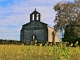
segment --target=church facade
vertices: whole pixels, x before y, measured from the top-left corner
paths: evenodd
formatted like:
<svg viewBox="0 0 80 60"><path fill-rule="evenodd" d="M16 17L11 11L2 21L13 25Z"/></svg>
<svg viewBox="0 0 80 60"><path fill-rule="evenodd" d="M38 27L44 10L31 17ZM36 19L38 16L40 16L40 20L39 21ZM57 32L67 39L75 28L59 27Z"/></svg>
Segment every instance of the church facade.
<svg viewBox="0 0 80 60"><path fill-rule="evenodd" d="M44 44L47 42L59 42L58 37L58 33L52 28L48 26L48 24L41 22L41 18L40 20L41 16L41 14L40 13L36 11L36 8L35 11L33 11L30 15L30 22L23 25L22 24L22 28L20 32L20 41L24 42L29 41L37 40L38 42L42 42Z"/></svg>

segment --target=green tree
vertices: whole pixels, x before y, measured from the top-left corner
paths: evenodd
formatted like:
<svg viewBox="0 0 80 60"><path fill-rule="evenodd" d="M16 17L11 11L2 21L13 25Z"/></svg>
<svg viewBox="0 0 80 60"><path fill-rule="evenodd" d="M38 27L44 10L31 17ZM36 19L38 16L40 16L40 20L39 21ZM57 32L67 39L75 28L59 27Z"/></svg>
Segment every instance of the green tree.
<svg viewBox="0 0 80 60"><path fill-rule="evenodd" d="M57 12L56 17L54 21L56 24L55 25L55 29L58 30L63 31L64 30L65 31L64 36L64 40L62 41L74 42L74 41L78 39L76 38L80 38L80 3L77 2L73 3L68 2L66 3L59 3L55 5L54 10Z"/></svg>

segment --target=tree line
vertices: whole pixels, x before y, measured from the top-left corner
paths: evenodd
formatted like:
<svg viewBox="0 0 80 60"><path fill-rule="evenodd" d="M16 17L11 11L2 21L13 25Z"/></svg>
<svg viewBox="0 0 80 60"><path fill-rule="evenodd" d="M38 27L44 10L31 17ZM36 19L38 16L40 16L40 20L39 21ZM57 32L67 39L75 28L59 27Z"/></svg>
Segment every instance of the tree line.
<svg viewBox="0 0 80 60"><path fill-rule="evenodd" d="M4 39L0 39L0 44L11 44L20 45L24 44L25 45L29 45L31 43L29 42L24 42L16 40L12 40Z"/></svg>

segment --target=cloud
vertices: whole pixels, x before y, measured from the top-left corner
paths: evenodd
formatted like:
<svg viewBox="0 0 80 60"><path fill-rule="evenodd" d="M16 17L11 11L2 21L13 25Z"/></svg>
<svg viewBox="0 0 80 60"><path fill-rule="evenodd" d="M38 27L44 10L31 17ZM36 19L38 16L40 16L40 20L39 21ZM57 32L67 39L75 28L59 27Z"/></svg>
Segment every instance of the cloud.
<svg viewBox="0 0 80 60"><path fill-rule="evenodd" d="M42 19L41 21L45 23L49 24L49 26L53 27L54 23L53 22L55 18L55 14L56 14L54 10L53 9L54 5L58 2L62 0L53 0L55 1L51 0L12 0L13 2L13 3L6 6L7 7L0 6L0 22L1 20L0 25L0 38L7 39L18 39L19 41L20 35L20 31L22 27L22 25L29 22L30 20L30 15L29 17L30 13L32 13L36 7L37 11L41 13L41 18L42 16L41 20Z"/></svg>

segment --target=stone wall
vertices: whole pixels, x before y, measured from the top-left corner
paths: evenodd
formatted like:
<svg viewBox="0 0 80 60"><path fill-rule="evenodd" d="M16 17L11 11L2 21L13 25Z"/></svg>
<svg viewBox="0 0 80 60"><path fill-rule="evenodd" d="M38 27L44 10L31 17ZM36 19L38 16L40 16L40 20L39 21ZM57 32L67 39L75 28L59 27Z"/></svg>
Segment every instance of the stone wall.
<svg viewBox="0 0 80 60"><path fill-rule="evenodd" d="M52 28L48 26L47 25L48 29L48 42L59 42L58 36L58 32L54 32L56 31Z"/></svg>
<svg viewBox="0 0 80 60"><path fill-rule="evenodd" d="M33 36L36 38L34 39L39 41L38 42L46 43L48 41L48 37L47 28L46 30L40 29L42 30L25 30L21 31L21 35L22 33L21 37L21 41L28 41L26 40L31 41L33 41Z"/></svg>
<svg viewBox="0 0 80 60"><path fill-rule="evenodd" d="M53 33L53 29L52 28L48 26L48 42L53 42L54 38L54 35L51 33Z"/></svg>
<svg viewBox="0 0 80 60"><path fill-rule="evenodd" d="M58 32L55 32L55 41L53 42L59 42L59 39Z"/></svg>

